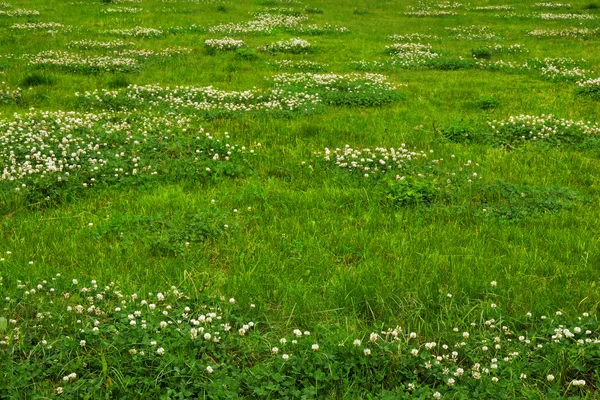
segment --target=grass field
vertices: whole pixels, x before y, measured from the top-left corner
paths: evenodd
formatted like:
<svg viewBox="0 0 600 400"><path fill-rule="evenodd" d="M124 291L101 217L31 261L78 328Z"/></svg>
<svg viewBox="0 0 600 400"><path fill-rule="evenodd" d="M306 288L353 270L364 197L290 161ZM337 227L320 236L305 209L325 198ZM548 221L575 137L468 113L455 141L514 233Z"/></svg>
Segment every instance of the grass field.
<svg viewBox="0 0 600 400"><path fill-rule="evenodd" d="M600 3L592 0L547 3L474 0L470 3L421 1L169 0L0 1L0 398L374 398L598 398L600 378L599 272L600 260Z"/></svg>

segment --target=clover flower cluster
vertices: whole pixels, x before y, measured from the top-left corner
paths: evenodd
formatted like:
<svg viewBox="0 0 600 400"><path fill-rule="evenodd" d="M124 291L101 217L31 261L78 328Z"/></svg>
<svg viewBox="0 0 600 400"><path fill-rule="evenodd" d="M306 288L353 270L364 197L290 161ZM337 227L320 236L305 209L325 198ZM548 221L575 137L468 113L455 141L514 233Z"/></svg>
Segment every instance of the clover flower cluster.
<svg viewBox="0 0 600 400"><path fill-rule="evenodd" d="M296 16L301 14L301 12L300 11L296 11L294 8L290 7L269 7L271 8L266 8L260 11L253 13L254 16L259 16L264 13L273 14L295 15Z"/></svg>
<svg viewBox="0 0 600 400"><path fill-rule="evenodd" d="M117 8L107 8L100 11L104 14L137 14L142 12L143 11L141 8L133 7L121 7Z"/></svg>
<svg viewBox="0 0 600 400"><path fill-rule="evenodd" d="M11 17L35 16L36 16L40 15L39 11L35 10L21 9L13 9L15 10L10 10L6 11L0 10L0 17L4 16Z"/></svg>
<svg viewBox="0 0 600 400"><path fill-rule="evenodd" d="M326 64L312 61L301 60L299 61L287 60L277 60L273 62L275 66L280 69L297 70L312 71L314 72L318 71L322 71L330 65Z"/></svg>
<svg viewBox="0 0 600 400"><path fill-rule="evenodd" d="M407 149L404 143L398 148L388 148L378 147L373 149L369 148L356 149L347 144L342 148L331 149L325 148L321 154L325 162L333 164L339 169L361 175L365 178L390 173L398 173L397 179L404 179L402 172L410 173L408 166L414 163L418 163L428 158L428 152L424 151L412 150Z"/></svg>
<svg viewBox="0 0 600 400"><path fill-rule="evenodd" d="M0 8L4 9L8 9L12 8L12 5L6 2L0 2Z"/></svg>
<svg viewBox="0 0 600 400"><path fill-rule="evenodd" d="M156 57L166 57L166 58L190 53L191 49L178 46L179 47L167 48L158 51L145 49L132 49L114 50L112 53L120 57L128 57L142 59Z"/></svg>
<svg viewBox="0 0 600 400"><path fill-rule="evenodd" d="M127 57L97 56L86 56L82 54L50 50L33 55L24 55L23 57L28 60L29 65L37 67L51 67L62 70L71 72L90 73L102 71L111 72L130 72L139 68L139 64L135 59Z"/></svg>
<svg viewBox="0 0 600 400"><path fill-rule="evenodd" d="M429 10L418 10L414 11L409 11L402 13L406 16L411 17L437 17L456 16L459 14L458 13L454 11L449 11Z"/></svg>
<svg viewBox="0 0 600 400"><path fill-rule="evenodd" d="M131 85L125 89L110 91L104 89L100 91L86 92L82 97L91 107L98 107L122 110L135 109L143 105L149 110L158 108L173 111L180 111L187 110L191 112L199 111L221 115L262 111L269 112L285 111L285 112L313 110L316 105L320 104L319 95L278 89L267 90L255 89L243 91L226 91L217 89L211 86L205 87L177 86L173 88L150 85L143 86Z"/></svg>
<svg viewBox="0 0 600 400"><path fill-rule="evenodd" d="M216 358L224 355L215 347L234 337L249 336L256 328L254 321L243 321L229 315L232 309L239 308L232 297L229 301L205 299L201 304L174 286L165 291L143 295L122 293L114 282L102 286L94 279L83 283L76 279L69 281L57 274L52 278L31 284L17 279L17 289L23 293L15 298L2 298L4 309L21 306L38 308L32 318L22 318L19 314L10 319L10 330L0 337L0 346L5 349L17 345L24 336L31 336L34 341L33 348L42 350L46 355L55 354L58 358L64 351L83 358L100 341L105 341L118 354L126 355L135 361L150 362L169 355L174 349L169 346L174 336L179 337L186 346L212 353L202 361L202 368L209 375L219 367ZM59 386L54 389L57 394L63 393L68 385L87 376L85 362L82 368L61 377L65 370L54 371ZM55 314L62 314L60 327L53 323ZM118 338L132 338L129 340L115 340ZM31 302L36 302L40 307L33 306ZM221 348L225 349L228 345L224 343Z"/></svg>
<svg viewBox="0 0 600 400"><path fill-rule="evenodd" d="M208 48L215 50L224 51L235 50L246 46L243 40L237 40L229 37L225 37L221 39L206 39L203 44Z"/></svg>
<svg viewBox="0 0 600 400"><path fill-rule="evenodd" d="M570 4L566 3L562 3L542 2L538 2L533 5L534 7L547 8L570 8L573 6Z"/></svg>
<svg viewBox="0 0 600 400"><path fill-rule="evenodd" d="M148 28L137 26L130 29L115 29L106 31L103 33L119 36L131 37L150 38L156 38L164 36L164 32L161 30L153 28Z"/></svg>
<svg viewBox="0 0 600 400"><path fill-rule="evenodd" d="M401 35L397 34L389 36L388 40L396 42L420 42L426 40L435 40L440 39L436 35L432 35L416 33L409 34Z"/></svg>
<svg viewBox="0 0 600 400"><path fill-rule="evenodd" d="M496 45L490 45L486 46L489 50L495 53L505 53L509 54L522 53L525 51L524 46L520 44L514 44L506 46L507 45L498 44L494 44Z"/></svg>
<svg viewBox="0 0 600 400"><path fill-rule="evenodd" d="M559 65L549 65L546 67L542 67L540 71L543 78L553 81L576 81L587 78L589 75L590 71L577 67L564 68Z"/></svg>
<svg viewBox="0 0 600 400"><path fill-rule="evenodd" d="M582 80L578 82L577 83L578 86L582 88L596 88L596 90L600 91L600 78L594 78L592 79Z"/></svg>
<svg viewBox="0 0 600 400"><path fill-rule="evenodd" d="M315 24L303 25L289 32L311 35L338 34L349 33L349 29L347 27L335 25L328 23L319 26Z"/></svg>
<svg viewBox="0 0 600 400"><path fill-rule="evenodd" d="M136 116L127 114L58 112L34 112L23 115L17 115L11 120L6 119L0 120L0 164L3 168L0 183L17 191L67 184L85 188L101 183L117 182L128 177L160 175L162 149L171 148L171 132L183 132L195 130L202 135L191 139L180 157L189 157L190 174L207 173L200 165L226 163L244 151L235 145L221 143L197 125L197 119L178 117Z"/></svg>
<svg viewBox="0 0 600 400"><path fill-rule="evenodd" d="M508 11L513 10L513 6L509 5L491 5L489 6L480 6L471 8L471 10L476 11Z"/></svg>
<svg viewBox="0 0 600 400"><path fill-rule="evenodd" d="M107 41L85 40L75 41L69 42L66 46L67 48L72 49L88 50L95 49L119 49L135 45L133 42L126 42L119 40Z"/></svg>
<svg viewBox="0 0 600 400"><path fill-rule="evenodd" d="M272 79L276 87L301 86L304 90L311 89L323 89L326 91L336 91L345 90L356 91L368 89L373 89L384 92L395 91L396 87L388 81L386 76L381 74L367 73L362 74L358 73L344 74L317 74L306 72L308 73L285 73L273 76Z"/></svg>
<svg viewBox="0 0 600 400"><path fill-rule="evenodd" d="M538 17L545 20L591 20L597 18L593 15L589 14L571 14L573 13L565 14L545 13L541 13Z"/></svg>
<svg viewBox="0 0 600 400"><path fill-rule="evenodd" d="M426 64L433 59L439 57L439 54L435 52L429 44L413 43L396 43L390 46L386 46L386 52L392 55L391 65L404 68L408 68Z"/></svg>
<svg viewBox="0 0 600 400"><path fill-rule="evenodd" d="M521 142L532 141L564 142L568 141L579 140L583 138L600 134L600 127L597 123L593 123L582 121L575 121L562 118L556 118L553 114L537 116L520 114L519 116L512 116L505 120L494 120L487 123L491 130L491 135L509 144L517 144Z"/></svg>
<svg viewBox="0 0 600 400"><path fill-rule="evenodd" d="M294 31L302 26L300 25L308 19L304 16L284 15L275 15L267 13L261 13L256 15L254 19L245 23L229 23L212 26L207 30L211 33L218 33L234 35L253 34L270 34L277 30L290 31Z"/></svg>
<svg viewBox="0 0 600 400"><path fill-rule="evenodd" d="M310 42L300 38L291 38L287 40L278 41L264 46L259 49L262 51L272 53L279 53L277 52L286 53L299 54L308 52L312 50L312 46Z"/></svg>
<svg viewBox="0 0 600 400"><path fill-rule="evenodd" d="M589 75L589 71L578 67L578 64L584 60L577 61L567 57L551 58L548 57L543 59L536 58L528 61L526 65L540 72L543 78L554 81L576 81L585 78Z"/></svg>
<svg viewBox="0 0 600 400"><path fill-rule="evenodd" d="M446 27L445 29L451 33L453 37L457 39L468 40L487 40L495 38L497 35L487 26L470 25L472 26Z"/></svg>
<svg viewBox="0 0 600 400"><path fill-rule="evenodd" d="M568 28L564 29L558 30L553 29L545 30L541 30L539 29L527 32L528 35L540 38L551 37L559 37L580 38L584 38L594 36L600 34L600 28L593 29L587 28Z"/></svg>
<svg viewBox="0 0 600 400"><path fill-rule="evenodd" d="M13 89L6 87L4 88L0 88L0 105L5 104L10 104L14 103L19 99L21 98L22 94L22 90L19 88ZM2 82L3 85L6 82Z"/></svg>
<svg viewBox="0 0 600 400"><path fill-rule="evenodd" d="M434 3L432 6L439 9L453 9L460 8L464 5L463 4L458 2L442 1L443 2Z"/></svg>
<svg viewBox="0 0 600 400"><path fill-rule="evenodd" d="M13 24L10 28L14 30L38 31L45 30L51 33L56 33L61 30L69 30L63 24L52 22L39 22L37 23L31 23Z"/></svg>
<svg viewBox="0 0 600 400"><path fill-rule="evenodd" d="M475 65L480 68L485 69L492 71L501 71L508 72L523 71L527 71L533 69L527 63L521 64L510 61L500 60L493 61L489 60L484 60L478 59L475 61Z"/></svg>
<svg viewBox="0 0 600 400"><path fill-rule="evenodd" d="M307 370L320 364L314 353L324 352L330 360L342 360L351 374L357 372L352 360L378 360L367 368L374 373L383 362L383 370L401 363L412 372L403 383L409 393L424 397L420 394L441 398L442 394L455 395L454 386L484 384L488 392L506 381L519 381L524 386L536 385L541 381L551 384L561 380L548 358L548 351L576 356L580 366L586 368L600 342L597 316L586 312L568 321L559 310L551 316L527 314L522 317L528 321L526 331L520 331L502 316L499 304L484 302L481 307L481 322L462 322L437 338L425 338L419 333L400 326L357 335L339 342L297 328L287 334L276 336L264 331L256 335L257 323L252 317L255 304L239 305L235 299L222 296L218 299L187 294L182 288L171 286L159 292L142 294L123 292L115 282L102 284L95 280L68 279L58 274L49 279L17 280L10 290L4 289L0 302L7 318L3 318L4 329L0 339L0 347L7 350L5 360L15 363L24 351L35 362L56 357L66 361L60 364L48 363L43 375L45 388L61 395L75 382L94 382L102 372L97 368L87 368L86 361L94 357L97 348L111 348L105 355L144 365L143 373L153 374L181 360L181 351L199 354L186 366L202 385L205 379L225 368L228 376L248 367L247 348L253 348L279 371L297 358ZM583 394L587 386L592 394L597 382L589 371L577 369L562 379L564 393ZM304 377L296 373L292 383Z"/></svg>

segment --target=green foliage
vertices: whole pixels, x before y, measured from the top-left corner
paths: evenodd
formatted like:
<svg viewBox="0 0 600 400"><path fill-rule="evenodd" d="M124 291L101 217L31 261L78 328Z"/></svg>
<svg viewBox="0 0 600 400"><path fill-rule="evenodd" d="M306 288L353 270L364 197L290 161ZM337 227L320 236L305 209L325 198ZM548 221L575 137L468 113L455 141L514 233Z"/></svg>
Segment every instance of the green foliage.
<svg viewBox="0 0 600 400"><path fill-rule="evenodd" d="M566 187L554 186L543 187L497 181L491 184L480 184L474 190L473 201L478 210L477 214L485 218L511 222L518 221L530 217L538 217L550 214L555 214L573 207L579 203L580 197L579 193Z"/></svg>
<svg viewBox="0 0 600 400"><path fill-rule="evenodd" d="M20 85L26 87L32 87L44 85L48 86L52 85L56 82L56 78L54 76L37 73L33 73L26 76L21 80Z"/></svg>
<svg viewBox="0 0 600 400"><path fill-rule="evenodd" d="M415 178L411 178L388 180L387 183L385 192L386 198L392 205L401 207L404 206L419 204L431 204L435 199L439 192L439 188L431 180Z"/></svg>
<svg viewBox="0 0 600 400"><path fill-rule="evenodd" d="M108 81L107 86L111 89L125 88L131 84L127 76L123 75L117 75Z"/></svg>
<svg viewBox="0 0 600 400"><path fill-rule="evenodd" d="M322 14L324 13L323 9L319 8L311 7L307 7L303 10L308 14Z"/></svg>
<svg viewBox="0 0 600 400"><path fill-rule="evenodd" d="M492 55L492 53L490 49L486 47L484 47L480 48L472 49L471 53L474 58L479 59L491 59Z"/></svg>
<svg viewBox="0 0 600 400"><path fill-rule="evenodd" d="M211 208L207 210L199 210L191 215L183 214L177 214L166 216L143 216L126 214L122 215L114 215L107 221L89 232L98 240L118 241L123 246L137 247L142 245L146 251L154 256L163 257L183 256L192 249L194 245L200 244L210 240L216 239L223 235L228 225L224 213L215 208Z"/></svg>
<svg viewBox="0 0 600 400"><path fill-rule="evenodd" d="M597 85L588 85L579 87L575 90L576 94L590 98L593 100L600 101L600 84L595 84Z"/></svg>
<svg viewBox="0 0 600 400"><path fill-rule="evenodd" d="M367 9L360 9L356 8L353 10L353 14L356 15L365 15L369 14L369 10Z"/></svg>
<svg viewBox="0 0 600 400"><path fill-rule="evenodd" d="M254 49L253 49L246 47L242 47L235 50L236 57L237 57L244 60L251 61L258 59L258 52Z"/></svg>
<svg viewBox="0 0 600 400"><path fill-rule="evenodd" d="M478 96L473 102L473 106L478 109L485 110L485 111L492 110L498 108L501 104L500 100L493 96Z"/></svg>
<svg viewBox="0 0 600 400"><path fill-rule="evenodd" d="M428 68L437 70L446 71L453 71L471 69L475 66L475 61L468 59L456 58L439 57L428 60L426 64Z"/></svg>
<svg viewBox="0 0 600 400"><path fill-rule="evenodd" d="M478 142L482 139L481 135L476 128L474 128L470 123L462 122L455 123L441 130L442 136L447 140L451 142L458 143L469 143Z"/></svg>

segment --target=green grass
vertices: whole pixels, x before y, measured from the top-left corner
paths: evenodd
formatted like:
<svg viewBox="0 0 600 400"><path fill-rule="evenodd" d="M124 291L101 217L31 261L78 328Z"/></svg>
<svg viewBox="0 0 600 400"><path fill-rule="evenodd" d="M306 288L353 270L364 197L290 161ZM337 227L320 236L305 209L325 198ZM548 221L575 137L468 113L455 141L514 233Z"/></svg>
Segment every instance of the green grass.
<svg viewBox="0 0 600 400"><path fill-rule="evenodd" d="M53 173L0 181L0 398L53 397L60 386L64 397L234 398L405 398L412 383L415 397L430 398L436 391L449 398L598 398L598 287L600 176L597 130L556 126L558 133L540 140L527 137L529 130L507 123L493 135L491 126L520 115L550 115L594 126L600 114L597 85L581 89L576 82L585 78L543 74L548 64L534 59L569 57L587 80L600 77L600 36L537 38L526 34L534 29L600 28L600 14L594 2L576 0L569 9L543 9L526 2L510 2L515 13L587 13L595 20L546 20L530 17L495 17L507 11L475 11L471 7L491 5L480 0L456 9L457 16L411 17L403 14L414 9L438 10L434 2L244 1L144 1L140 3L16 0L1 10L34 9L40 16L0 16L0 164L0 172L10 165L9 147L22 159L35 153L23 135L30 121L57 119L44 112L110 113L91 126L49 130L55 155L66 134L97 145L109 168L90 173L96 162L83 162L59 183ZM145 333L129 326L127 315L141 307L130 302L120 306L113 289L104 291L106 311L126 306L126 311L81 317L85 333L65 307L90 303L70 282L74 278L81 287L96 279L100 289L114 281L125 296L135 293L149 302L173 285L190 297L167 300L179 316L186 305L199 314L214 306L232 326L232 333L206 349L189 340L189 318L170 316L172 322L183 319L181 333L156 334L162 314L143 311L152 327ZM244 111L222 108L208 109L128 98L128 86L211 87L228 92L234 106L264 104L258 97L234 97L231 92L263 93L277 87L290 96L307 93L322 100L308 107ZM381 174L372 170L350 171L324 159L324 150L403 147L424 152L428 158L407 160L401 169ZM96 60L130 49L160 51L179 47L191 50L172 56L133 56L137 67L108 73L101 67L28 65L32 55L48 51L65 51ZM345 26L349 32L277 29L267 33L210 33L217 24L248 22L260 11L307 19L300 24ZM360 72L382 73L395 90L357 86L345 80L308 87L306 82L276 85L272 78L282 73L355 74L359 60L367 62ZM425 40L439 56L424 64L401 67L386 50L390 36L415 33L436 36ZM260 52L266 45L298 37L311 43L310 53ZM487 25L496 38L463 40L447 28ZM226 36L244 41L244 47L234 51L207 51L204 41ZM558 325L592 331L575 337L593 340L580 347L574 339L551 340ZM156 37L124 37L105 31L138 27L161 29ZM61 22L55 33L12 29L13 23ZM115 48L67 48L68 43L85 40L126 42ZM464 339L456 362L446 360L431 369L423 367L435 355L449 354ZM401 340L379 339L369 344L369 333L402 327ZM278 342L296 329L312 332L295 346ZM475 63L501 60L520 66L511 70L480 67ZM48 281L59 272L55 293L71 293L49 304ZM497 357L499 369L474 380L474 364L488 369ZM154 340L167 351L161 359L152 347L143 358L137 353ZM115 98L100 103L85 93L116 91ZM513 53L490 48L519 43L525 51ZM140 13L107 13L107 8L136 7ZM257 325L242 338L237 331L251 320ZM493 348L496 335L502 338L501 348L482 354L482 346ZM225 160L228 144L244 150ZM91 331L95 318L100 320L100 337ZM36 327L36 313L52 312ZM44 287L38 294L23 294L40 284ZM184 116L193 118L186 127L176 122ZM217 299L235 297L235 306ZM433 340L439 345L433 350L423 346ZM573 386L573 380L586 380L584 387ZM22 130L10 130L20 118ZM78 379L62 381L74 371ZM296 62L287 70L282 60ZM216 323L210 332L224 331ZM113 327L123 332L113 338ZM517 340L523 334L531 343Z"/></svg>

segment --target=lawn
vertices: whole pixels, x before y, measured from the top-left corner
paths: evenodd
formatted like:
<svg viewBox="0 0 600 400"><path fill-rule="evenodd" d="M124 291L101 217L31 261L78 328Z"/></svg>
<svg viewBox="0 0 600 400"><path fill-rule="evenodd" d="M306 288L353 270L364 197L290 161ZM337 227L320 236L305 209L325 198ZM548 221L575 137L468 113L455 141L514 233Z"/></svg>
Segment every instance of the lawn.
<svg viewBox="0 0 600 400"><path fill-rule="evenodd" d="M472 0L469 4L451 1L213 0L11 0L0 6L0 398L375 398L598 398L600 379L600 288L597 280L600 262L600 3L590 0L546 2Z"/></svg>

